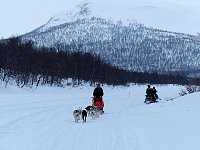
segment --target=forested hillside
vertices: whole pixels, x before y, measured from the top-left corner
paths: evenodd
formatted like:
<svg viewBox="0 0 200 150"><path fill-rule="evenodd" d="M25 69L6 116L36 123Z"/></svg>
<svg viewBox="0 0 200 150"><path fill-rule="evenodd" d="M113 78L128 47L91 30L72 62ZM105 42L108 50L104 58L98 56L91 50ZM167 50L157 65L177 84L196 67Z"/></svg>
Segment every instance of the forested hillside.
<svg viewBox="0 0 200 150"><path fill-rule="evenodd" d="M148 83L167 84L187 84L192 82L195 84L199 84L198 80L190 80L184 76L178 75L165 75L153 73L152 74L146 73L142 73L132 72L115 67L108 63L105 63L100 57L74 50L75 52L64 51L60 49L54 48L39 48L35 47L33 42L30 41L25 43L21 42L20 38L12 38L0 41L0 79L7 83L11 80L12 81L16 81L17 85L21 87L25 85L32 85L47 84L52 85L63 86L64 81L73 80L68 84L81 84L84 82L89 82L91 85L97 82L104 83L112 85L125 85L128 83L139 83L144 84Z"/></svg>
<svg viewBox="0 0 200 150"><path fill-rule="evenodd" d="M61 47L65 50L75 50L74 47L82 52L87 52L99 56L108 63L126 70L142 72L157 72L164 73L174 71L194 71L199 69L200 61L200 38L197 36L161 30L145 27L144 25L140 24L133 20L129 20L126 24L119 20L118 22L105 18L94 16L89 4L85 3L77 6L73 11L55 16L50 19L48 23L31 32L21 36L24 41L30 40L34 41L35 45L41 47L43 46L48 47Z"/></svg>

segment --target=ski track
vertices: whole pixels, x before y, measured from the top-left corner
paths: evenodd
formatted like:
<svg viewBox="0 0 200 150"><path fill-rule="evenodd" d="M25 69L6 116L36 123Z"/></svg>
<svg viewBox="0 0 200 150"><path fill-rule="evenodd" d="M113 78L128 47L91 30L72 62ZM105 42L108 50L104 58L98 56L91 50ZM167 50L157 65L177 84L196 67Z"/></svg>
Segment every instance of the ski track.
<svg viewBox="0 0 200 150"><path fill-rule="evenodd" d="M72 114L73 110L71 109L80 106L80 101L75 101L69 104L68 103L69 101L65 99L54 99L56 100L44 101L37 101L33 100L32 102L22 102L18 104L14 101L8 105L0 105L0 112L4 114L9 114L14 115L19 113L19 116L13 117L7 122L0 124L0 133L1 137L4 137L4 141L0 141L0 149L3 150L9 149L10 150L16 150L20 148L20 150L26 149L29 145L32 145L32 149L39 149L60 150L64 147L73 150L79 149L92 150L100 150L104 149L103 146L110 149L121 150L128 150L131 144L134 150L138 149L133 146L138 144L134 141L137 141L137 135L135 139L131 139L132 135L129 136L130 132L126 129L124 129L124 125L121 123L123 116L123 112L110 112L110 114L105 114L94 120L87 118L87 123L82 124L81 120L79 123L75 123ZM22 137L28 135L29 139L26 144L21 145L17 144ZM6 143L12 140L13 145L18 145L15 147L7 147ZM74 131L75 136L71 136L66 133L69 131ZM71 145L64 145L65 141L71 141ZM93 125L98 126L95 130L89 127ZM30 136L28 132L33 132L35 136ZM39 130L42 135L37 135L37 130ZM116 95L116 97L123 97L123 95ZM113 120L108 119L113 115ZM86 143L88 143L88 147L84 147ZM119 103L114 103L113 107ZM37 138L41 139L37 143ZM106 137L103 139L99 138L101 137ZM100 121L104 118L105 121ZM90 104L90 98L88 102ZM30 127L34 126L34 128Z"/></svg>
<svg viewBox="0 0 200 150"><path fill-rule="evenodd" d="M117 95L111 94L104 97L105 105L105 113L98 118L92 120L89 116L86 123L78 122L80 123L75 123L72 113L75 108L84 107L91 104L91 97L82 96L84 97L76 96L67 98L60 96L51 97L45 96L35 95L32 97L22 99L18 95L16 100L11 99L8 103L6 99L2 99L0 105L0 150L61 150L65 149L74 150L101 150L105 149L116 150L131 150L142 150L144 142L138 129L136 133L137 127L130 121L131 117L136 116L134 117L149 115L156 113L153 109L146 112L136 111L142 108L148 109L148 106L143 103L144 95L138 95L116 94ZM158 105L164 105L162 102ZM125 103L121 102L126 99Z"/></svg>

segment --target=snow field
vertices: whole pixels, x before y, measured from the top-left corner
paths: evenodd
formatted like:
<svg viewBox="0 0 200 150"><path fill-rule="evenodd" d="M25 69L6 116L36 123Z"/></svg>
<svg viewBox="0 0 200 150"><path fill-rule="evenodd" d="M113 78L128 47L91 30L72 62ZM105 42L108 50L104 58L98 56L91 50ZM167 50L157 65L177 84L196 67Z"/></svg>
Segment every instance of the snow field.
<svg viewBox="0 0 200 150"><path fill-rule="evenodd" d="M119 87L103 86L104 91L105 113L98 118L93 120L90 116L85 123L75 123L72 113L74 109L80 107L84 108L91 104L91 97L94 87L87 86L59 88L53 87L40 87L37 89L30 89L26 88L22 89L12 86L4 88L1 83L0 88L0 150L7 150L61 150L65 149L76 150L80 149L87 150L102 150L106 149L113 150L173 150L177 149L186 150L190 149L194 150L198 150L200 146L198 141L200 121L199 116L199 93L193 94L178 98L173 101L164 101L167 99L178 96L178 94L183 87L170 85L166 86L156 86L159 95L162 100L158 103L148 105L144 104L144 92L146 89L146 85L142 86L135 85L128 87Z"/></svg>

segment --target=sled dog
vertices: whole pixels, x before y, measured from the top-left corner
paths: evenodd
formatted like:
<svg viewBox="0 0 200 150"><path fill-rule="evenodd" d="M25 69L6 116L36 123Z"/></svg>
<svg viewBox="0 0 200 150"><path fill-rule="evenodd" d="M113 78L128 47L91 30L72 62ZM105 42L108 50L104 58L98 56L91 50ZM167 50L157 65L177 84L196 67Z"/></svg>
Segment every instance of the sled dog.
<svg viewBox="0 0 200 150"><path fill-rule="evenodd" d="M94 108L90 111L92 119L98 118L100 114L99 110L97 108L93 107Z"/></svg>
<svg viewBox="0 0 200 150"><path fill-rule="evenodd" d="M74 110L73 115L76 123L78 123L78 122L81 118L82 113L82 109L81 108L77 108L79 109Z"/></svg>
<svg viewBox="0 0 200 150"><path fill-rule="evenodd" d="M90 105L85 108L87 112L88 116L91 116L91 113L94 108L94 107Z"/></svg>
<svg viewBox="0 0 200 150"><path fill-rule="evenodd" d="M82 110L82 115L83 123L86 122L87 115L87 111L86 110Z"/></svg>

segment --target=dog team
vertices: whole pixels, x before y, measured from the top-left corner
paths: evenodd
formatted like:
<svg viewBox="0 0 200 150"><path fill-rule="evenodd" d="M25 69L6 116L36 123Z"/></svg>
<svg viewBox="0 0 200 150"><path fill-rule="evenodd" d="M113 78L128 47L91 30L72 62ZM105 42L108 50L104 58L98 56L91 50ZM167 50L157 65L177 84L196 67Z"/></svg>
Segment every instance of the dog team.
<svg viewBox="0 0 200 150"><path fill-rule="evenodd" d="M73 115L76 123L78 123L78 121L82 119L84 124L86 122L86 118L90 116L91 118L92 116L92 119L98 118L102 113L102 110L100 110L92 106L87 106L86 108L82 110L82 109L80 106L78 109L74 110Z"/></svg>
<svg viewBox="0 0 200 150"><path fill-rule="evenodd" d="M104 108L99 108L99 103L98 101L98 105L94 105L97 103L94 103L94 102L96 98L100 99L101 102L100 105L102 102L103 106L100 107L103 107L104 105L104 104L102 98L104 94L103 90L100 85L101 84L97 83L97 87L94 89L93 94L94 98L93 96L93 105L91 106L87 106L83 111L81 107L79 107L76 111L75 109L73 113L75 120L75 122L79 123L77 122L82 119L84 124L85 121L86 123L86 120L87 116L91 116L93 120L94 119L97 118L101 114L104 112L103 109Z"/></svg>

